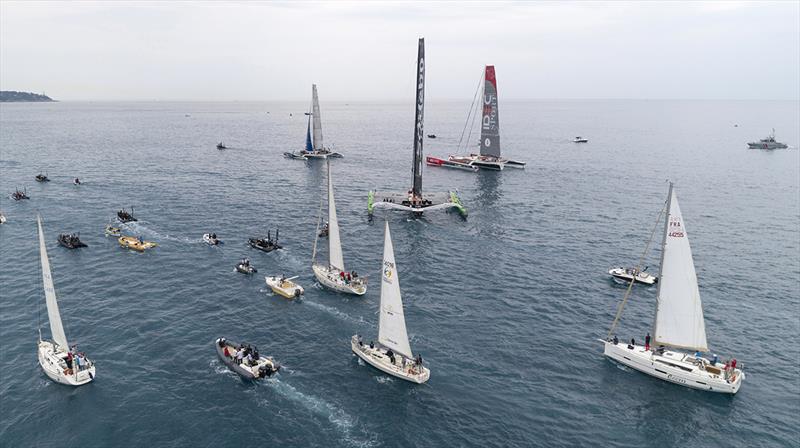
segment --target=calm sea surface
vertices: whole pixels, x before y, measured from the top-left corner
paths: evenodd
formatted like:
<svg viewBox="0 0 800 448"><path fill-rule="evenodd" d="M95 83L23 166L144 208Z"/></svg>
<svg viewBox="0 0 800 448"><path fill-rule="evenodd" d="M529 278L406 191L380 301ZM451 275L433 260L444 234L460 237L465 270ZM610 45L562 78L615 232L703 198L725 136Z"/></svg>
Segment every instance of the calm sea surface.
<svg viewBox="0 0 800 448"><path fill-rule="evenodd" d="M471 173L425 167L424 190L457 189L470 213L468 221L442 212L415 219L401 213L380 214L373 224L366 220L366 194L371 188L403 190L410 185L413 104L330 103L322 97L325 141L346 156L332 162L346 266L369 276L373 287L361 298L333 294L315 285L310 267L314 230L325 178L324 164L286 160L281 153L300 148L305 138L305 103L94 103L3 104L0 109L0 207L9 221L0 227L0 445L5 446L414 446L797 446L800 409L800 150L749 151L745 144L776 129L778 140L800 146L800 106L797 102L571 101L500 102L503 154L529 162L525 170ZM626 288L608 280L608 267L636 262L667 194L667 179L674 180L694 253L711 351L742 361L748 378L735 398L690 390L617 366L603 357L601 343ZM414 385L383 375L350 354L349 336L376 337L384 216L391 225L412 348L423 355L433 373L427 385ZM37 321L44 310L35 221L41 212L67 337L97 362L96 382L76 389L47 380L36 360ZM221 335L253 343L286 366L276 378L255 384L242 381L217 360L212 341ZM456 149L468 103L428 103L425 132L440 136L425 142L425 154L444 156ZM127 229L161 245L144 255L122 249L102 232L120 207L133 207L140 221ZM616 334L641 339L651 326L656 288L636 287ZM262 274L298 275L307 292L303 300L291 303L267 291ZM285 251L266 254L247 248L246 239L280 226ZM79 232L90 247L71 252L55 244L58 232ZM249 278L232 270L239 257L249 256L260 272ZM201 235L212 230L226 243L216 249L202 244ZM15 203L6 196L17 187L26 187L32 200ZM46 171L53 182L38 185L32 177ZM654 249L646 262L657 272L659 251ZM572 144L575 135L587 136L589 144ZM214 149L221 139L231 148L225 152Z"/></svg>

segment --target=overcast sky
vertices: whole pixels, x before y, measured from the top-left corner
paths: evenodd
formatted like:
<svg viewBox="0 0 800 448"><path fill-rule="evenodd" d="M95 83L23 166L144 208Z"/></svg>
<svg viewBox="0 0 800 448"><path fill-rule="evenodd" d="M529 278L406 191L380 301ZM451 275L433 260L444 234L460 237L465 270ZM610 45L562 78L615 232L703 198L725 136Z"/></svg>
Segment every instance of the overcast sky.
<svg viewBox="0 0 800 448"><path fill-rule="evenodd" d="M40 3L0 1L0 89L42 92L62 100L307 100L312 82L316 82L324 100L408 100L413 97L417 37L425 36L428 99L471 99L484 64L496 64L499 94L502 99L553 98L800 99L800 2L650 2L444 3L354 3L74 2Z"/></svg>

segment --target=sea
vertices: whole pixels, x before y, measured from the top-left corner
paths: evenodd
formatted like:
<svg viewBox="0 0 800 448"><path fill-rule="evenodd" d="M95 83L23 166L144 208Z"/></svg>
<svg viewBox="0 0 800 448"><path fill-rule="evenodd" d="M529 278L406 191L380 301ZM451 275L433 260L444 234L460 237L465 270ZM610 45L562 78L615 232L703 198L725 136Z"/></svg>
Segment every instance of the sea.
<svg viewBox="0 0 800 448"><path fill-rule="evenodd" d="M315 231L326 188L326 162L289 160L282 153L303 148L307 127L307 102L73 102L0 104L0 208L9 221L0 226L0 444L4 447L208 447L231 446L362 447L716 447L786 447L800 444L800 105L797 101L501 100L499 114L503 156L528 162L525 169L475 173L424 166L423 192L457 191L470 216L438 211L420 217L384 210L368 220L366 195L370 189L404 191L411 185L414 103L329 102L322 100L324 143L345 156L330 161L346 266L369 279L365 297L341 295L319 287L310 268ZM743 364L747 379L736 396L689 390L615 364L602 355L602 345L626 288L608 277L610 267L635 264L640 258L666 198L669 180L674 182L694 256L711 352ZM411 346L431 370L430 382L418 386L386 375L361 362L350 350L351 335L377 340L384 221L391 229ZM96 363L96 381L76 389L45 378L35 356L39 328L49 338L36 233L36 215L41 214L66 336ZM470 102L428 101L425 112L425 155L441 156L478 148L476 129L462 137ZM220 336L251 343L283 364L279 375L259 382L244 381L218 360L213 341ZM613 334L641 341L652 328L657 288L636 285ZM103 231L123 206L139 219L122 230L160 244L144 254L125 250ZM307 293L291 302L268 291L263 275L295 276ZM247 247L247 239L279 230L283 250L267 254ZM767 136L773 129L789 150L749 150L746 143ZM68 251L55 241L59 232L77 232L89 247ZM659 236L643 260L649 272L659 272ZM259 272L253 277L234 272L235 263L248 256ZM7 197L15 188L26 189L31 200L14 202ZM200 237L214 231L225 244L210 248ZM34 182L38 173L47 173L50 183ZM579 134L589 143L571 142Z"/></svg>

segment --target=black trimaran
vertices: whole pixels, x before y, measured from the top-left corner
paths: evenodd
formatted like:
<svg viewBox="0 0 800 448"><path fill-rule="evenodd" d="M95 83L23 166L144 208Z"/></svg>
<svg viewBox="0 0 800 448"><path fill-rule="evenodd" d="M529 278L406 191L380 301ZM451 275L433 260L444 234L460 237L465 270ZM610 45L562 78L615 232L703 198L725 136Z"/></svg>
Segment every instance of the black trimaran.
<svg viewBox="0 0 800 448"><path fill-rule="evenodd" d="M454 209L460 214L465 217L467 213L456 193L452 191L444 193L422 193L423 144L424 136L423 128L424 106L425 69L424 50L424 38L420 38L418 47L416 95L416 115L414 135L413 180L412 188L405 192L390 192L370 191L368 198L368 210L371 217L375 208L382 208L409 211L419 216L425 211L444 209Z"/></svg>

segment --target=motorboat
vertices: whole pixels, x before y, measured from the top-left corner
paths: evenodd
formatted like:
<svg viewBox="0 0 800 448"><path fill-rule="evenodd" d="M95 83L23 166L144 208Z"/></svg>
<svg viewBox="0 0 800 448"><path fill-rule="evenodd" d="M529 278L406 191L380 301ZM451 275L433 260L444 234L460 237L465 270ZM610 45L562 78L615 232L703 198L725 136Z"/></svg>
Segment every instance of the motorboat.
<svg viewBox="0 0 800 448"><path fill-rule="evenodd" d="M771 133L768 137L761 139L757 142L749 142L748 145L749 149L785 149L789 146L775 140L775 131L773 128Z"/></svg>
<svg viewBox="0 0 800 448"><path fill-rule="evenodd" d="M133 209L129 212L128 212L123 208L123 209L118 211L117 214L119 221L123 223L134 222L138 221L139 220L132 215Z"/></svg>
<svg viewBox="0 0 800 448"><path fill-rule="evenodd" d="M271 289L275 293L289 299L297 298L303 294L304 294L304 288L293 281L298 276L287 278L283 276L267 276L265 279L266 283Z"/></svg>
<svg viewBox="0 0 800 448"><path fill-rule="evenodd" d="M635 282L651 285L655 284L658 280L657 276L651 275L644 270L640 270L634 267L632 268L616 267L618 268L611 268L608 272L613 278L625 281L626 283L635 280Z"/></svg>
<svg viewBox="0 0 800 448"><path fill-rule="evenodd" d="M122 230L120 228L112 226L113 225L107 225L104 231L106 236L117 236L117 237L121 236L121 234Z"/></svg>
<svg viewBox="0 0 800 448"><path fill-rule="evenodd" d="M419 384L427 381L430 377L430 370L424 366L421 355L414 356L410 346L406 325L397 269L395 261L392 241L387 220L385 227L385 235L383 261L381 266L382 276L379 311L378 332L378 342L363 343L362 337L356 333L351 339L351 351L368 364L381 371L398 378Z"/></svg>
<svg viewBox="0 0 800 448"><path fill-rule="evenodd" d="M9 197L14 200L17 201L30 199L31 198L27 195L26 190L22 191L21 191L17 189L12 193L11 193Z"/></svg>
<svg viewBox="0 0 800 448"><path fill-rule="evenodd" d="M427 137L431 139L434 139L438 137L434 134L428 134Z"/></svg>
<svg viewBox="0 0 800 448"><path fill-rule="evenodd" d="M124 248L126 248L141 252L144 252L145 250L157 247L157 243L143 240L141 237L123 236L118 239L119 244Z"/></svg>
<svg viewBox="0 0 800 448"><path fill-rule="evenodd" d="M81 185L82 183L79 178L75 178L73 181L73 184L76 185Z"/></svg>
<svg viewBox="0 0 800 448"><path fill-rule="evenodd" d="M216 351L220 359L228 368L244 378L252 380L269 377L276 373L280 370L280 365L271 357L265 357L259 354L257 347L244 343L238 343L230 341L223 337L215 339Z"/></svg>
<svg viewBox="0 0 800 448"><path fill-rule="evenodd" d="M38 182L49 182L50 180L47 175L41 173L35 176L35 180Z"/></svg>
<svg viewBox="0 0 800 448"><path fill-rule="evenodd" d="M203 241L210 245L214 246L223 243L216 237L218 236L214 233L207 233L202 236Z"/></svg>
<svg viewBox="0 0 800 448"><path fill-rule="evenodd" d="M236 265L235 270L241 273L250 275L256 273L257 269L250 263L249 259L244 258Z"/></svg>
<svg viewBox="0 0 800 448"><path fill-rule="evenodd" d="M69 249L74 249L84 247L89 247L81 241L78 234L59 234L58 239L58 243L63 246Z"/></svg>
<svg viewBox="0 0 800 448"><path fill-rule="evenodd" d="M312 269L319 283L326 288L339 292L360 295L365 295L367 288L367 279L359 276L354 272L349 272L345 269L335 201L333 187L330 161L327 165L328 188L327 192L328 206L328 221L326 226L328 237L328 259L321 262L317 258L317 244L319 237L315 237L312 253ZM320 234L319 226L322 219L321 206L317 226L317 235Z"/></svg>
<svg viewBox="0 0 800 448"><path fill-rule="evenodd" d="M305 113L308 118L305 146L302 151L283 153L288 157L302 160L315 159L340 158L344 156L340 153L336 152L323 145L323 140L321 116L321 112L316 84L312 84L312 97L311 110Z"/></svg>
<svg viewBox="0 0 800 448"><path fill-rule="evenodd" d="M279 230L276 229L275 239L273 241L270 230L268 233L267 238L249 238L248 241L249 245L252 247L265 252L270 252L277 249L282 249L282 246L278 242L278 238Z"/></svg>
<svg viewBox="0 0 800 448"><path fill-rule="evenodd" d="M573 140L574 143L587 143L588 141L589 140L580 136L576 136Z"/></svg>
<svg viewBox="0 0 800 448"><path fill-rule="evenodd" d="M614 332L634 282L630 283L625 296L617 309L615 318L605 340L600 340L604 345L604 355L615 362L662 380L686 387L707 391L731 394L737 393L745 377L742 366L733 358L723 364L715 354L711 360L702 355L708 348L704 316L693 258L684 221L672 183L670 183L666 204L666 214L662 244L660 280L658 286L652 343L650 333L645 336L644 345L637 344L634 338L628 343L621 343Z"/></svg>
<svg viewBox="0 0 800 448"><path fill-rule="evenodd" d="M227 149L227 145L226 147L223 142L219 142L216 146L216 147L218 150L222 150Z"/></svg>
<svg viewBox="0 0 800 448"><path fill-rule="evenodd" d="M52 380L58 383L73 386L78 386L86 384L94 380L96 373L95 365L85 354L77 351L76 345L70 346L67 340L59 309L42 227L41 218L37 216L40 256L44 292L52 341L43 339L40 326L37 348L38 361L45 374Z"/></svg>

